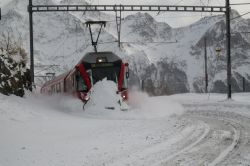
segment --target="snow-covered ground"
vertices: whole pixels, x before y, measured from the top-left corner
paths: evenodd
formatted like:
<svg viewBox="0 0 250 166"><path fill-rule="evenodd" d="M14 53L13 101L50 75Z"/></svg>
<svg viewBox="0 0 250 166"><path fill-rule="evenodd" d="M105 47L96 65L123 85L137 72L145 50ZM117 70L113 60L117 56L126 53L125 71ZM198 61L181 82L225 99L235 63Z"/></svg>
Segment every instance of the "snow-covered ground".
<svg viewBox="0 0 250 166"><path fill-rule="evenodd" d="M69 166L128 165L191 165L250 165L250 93L233 94L233 100L227 101L225 94L182 94L170 96L153 97L149 97L145 94L138 92L131 92L130 99L130 109L127 111L121 111L118 109L105 109L103 103L109 99L111 94L102 94L104 89L95 88L95 96L100 95L99 103L95 100L91 101L89 105L86 105L86 110L82 111L82 103L75 99L70 97L54 96L43 96L39 94L30 94L23 98L12 96L6 96L0 95L0 166L49 166ZM112 90L112 84L107 84Z"/></svg>

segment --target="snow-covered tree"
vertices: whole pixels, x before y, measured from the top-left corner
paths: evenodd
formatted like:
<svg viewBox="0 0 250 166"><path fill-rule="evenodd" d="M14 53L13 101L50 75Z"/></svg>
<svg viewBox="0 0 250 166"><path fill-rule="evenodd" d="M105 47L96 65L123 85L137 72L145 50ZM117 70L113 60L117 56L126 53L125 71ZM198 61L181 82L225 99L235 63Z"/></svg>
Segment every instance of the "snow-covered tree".
<svg viewBox="0 0 250 166"><path fill-rule="evenodd" d="M6 33L2 33L0 37L0 93L7 95L13 94L22 97L24 94L26 89L28 90L30 87L30 80L29 69L26 68L27 58L27 54L23 48L21 48L20 44L14 40L9 31Z"/></svg>

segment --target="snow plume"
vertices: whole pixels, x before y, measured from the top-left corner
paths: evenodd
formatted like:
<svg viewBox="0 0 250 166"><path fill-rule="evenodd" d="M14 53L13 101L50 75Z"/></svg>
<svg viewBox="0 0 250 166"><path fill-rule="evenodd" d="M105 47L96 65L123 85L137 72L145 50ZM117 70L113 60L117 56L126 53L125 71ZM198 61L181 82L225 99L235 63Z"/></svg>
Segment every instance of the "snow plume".
<svg viewBox="0 0 250 166"><path fill-rule="evenodd" d="M33 112L31 113L26 113L29 115L39 116L42 114L47 113L51 115L60 116L70 115L70 117L76 117L88 119L113 120L137 120L156 119L163 118L177 114L181 114L183 110L182 106L176 102L172 101L169 97L150 97L145 93L139 91L135 89L129 89L129 102L128 100L129 109L126 111L121 111L119 101L121 98L120 94L117 94L117 86L115 82L105 79L98 82L92 87L89 102L85 106L84 111L82 108L83 104L80 100L76 98L71 96L61 95L56 95L50 96L31 93L26 93L25 99L19 99L13 96L11 96L8 98L0 95L0 100L6 100L5 104L1 105L5 110L12 110L9 112L14 114L18 113L17 119L24 120L28 119L31 117L23 118L22 114L26 115L25 111L26 112ZM16 103L12 107L10 103Z"/></svg>
<svg viewBox="0 0 250 166"><path fill-rule="evenodd" d="M117 94L117 85L112 81L111 81L105 79L98 82L93 86L91 90L90 99L86 105L85 110L83 116L94 118L109 119L143 119L160 118L173 115L182 113L183 109L181 105L168 99L169 98L149 97L147 94L134 89L129 90L129 101L127 102L129 106L129 110L125 111L121 111L121 108L119 102L121 98L120 94Z"/></svg>
<svg viewBox="0 0 250 166"><path fill-rule="evenodd" d="M152 118L159 118L183 113L183 107L178 103L171 100L170 98L166 97L149 97L149 95L144 92L139 91L139 90L134 89L130 91L129 96L129 105L131 109L131 111L135 112L139 114L143 117L147 119Z"/></svg>

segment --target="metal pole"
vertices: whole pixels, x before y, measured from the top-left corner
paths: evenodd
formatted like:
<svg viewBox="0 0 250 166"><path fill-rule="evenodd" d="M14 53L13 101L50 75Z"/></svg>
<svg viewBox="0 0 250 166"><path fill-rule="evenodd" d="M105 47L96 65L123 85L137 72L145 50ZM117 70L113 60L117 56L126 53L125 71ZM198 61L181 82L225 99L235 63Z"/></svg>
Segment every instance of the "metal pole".
<svg viewBox="0 0 250 166"><path fill-rule="evenodd" d="M30 72L31 84L32 82L31 87L31 91L33 87L32 87L34 84L34 53L33 49L34 51L33 44L33 19L32 4L32 0L29 0L28 13L29 11L29 22L30 38Z"/></svg>
<svg viewBox="0 0 250 166"><path fill-rule="evenodd" d="M1 19L1 7L0 9L0 21Z"/></svg>
<svg viewBox="0 0 250 166"><path fill-rule="evenodd" d="M119 16L120 16L119 20L120 18L119 23L120 21L119 32L119 49L121 46L121 26L122 22L121 21L121 16L122 18L121 14L122 10L121 12L122 8L121 10L122 6L120 4L120 12L119 10L120 14Z"/></svg>
<svg viewBox="0 0 250 166"><path fill-rule="evenodd" d="M228 88L227 91L227 95L228 99L231 99L232 95L230 94L232 93L231 88L231 48L230 43L231 39L230 28L230 0L226 0L226 29L227 45L227 84Z"/></svg>
<svg viewBox="0 0 250 166"><path fill-rule="evenodd" d="M119 6L119 12L117 6L115 6L116 20L117 27L118 41L118 46L120 49L121 45L121 19L122 5Z"/></svg>
<svg viewBox="0 0 250 166"><path fill-rule="evenodd" d="M246 90L245 87L245 79L246 78L242 77L243 85L243 92L247 91Z"/></svg>
<svg viewBox="0 0 250 166"><path fill-rule="evenodd" d="M207 40L205 36L204 41L204 51L205 65L205 93L209 92L208 91L208 80L207 65L207 41L206 43Z"/></svg>
<svg viewBox="0 0 250 166"><path fill-rule="evenodd" d="M141 83L141 88L142 92L144 92L144 88L145 90L144 85L144 80L142 80Z"/></svg>

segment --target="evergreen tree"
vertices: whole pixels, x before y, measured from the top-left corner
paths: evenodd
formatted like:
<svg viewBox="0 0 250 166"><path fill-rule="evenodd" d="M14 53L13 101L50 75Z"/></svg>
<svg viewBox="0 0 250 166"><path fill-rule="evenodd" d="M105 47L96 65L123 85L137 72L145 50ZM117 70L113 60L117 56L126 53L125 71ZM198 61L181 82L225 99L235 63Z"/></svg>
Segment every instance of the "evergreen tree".
<svg viewBox="0 0 250 166"><path fill-rule="evenodd" d="M0 38L0 93L7 95L13 94L19 96L23 96L25 92L25 89L29 90L31 86L30 72L29 71L26 66L27 62L27 54L23 48L21 48L20 44L17 44L13 39L9 32L7 33L3 33Z"/></svg>

